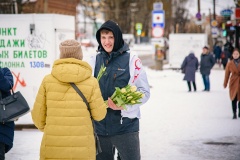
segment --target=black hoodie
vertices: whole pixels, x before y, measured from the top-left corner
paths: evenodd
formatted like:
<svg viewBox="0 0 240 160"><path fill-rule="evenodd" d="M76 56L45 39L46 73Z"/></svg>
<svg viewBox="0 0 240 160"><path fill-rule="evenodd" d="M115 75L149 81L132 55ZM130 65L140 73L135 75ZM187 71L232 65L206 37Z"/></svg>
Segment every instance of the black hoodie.
<svg viewBox="0 0 240 160"><path fill-rule="evenodd" d="M102 29L106 29L112 31L114 36L114 46L113 51L115 52L119 50L124 44L124 41L122 37L122 32L120 28L117 23L116 23L113 21L109 20L107 21L103 24L102 25L99 29L96 34L96 38L99 44L99 47L105 51L103 47L102 46L100 39L100 32Z"/></svg>
<svg viewBox="0 0 240 160"><path fill-rule="evenodd" d="M96 57L96 62L94 70L94 76L96 78L103 63L106 68L106 74L99 80L99 84L103 98L106 101L112 95L117 87L122 88L128 84L130 77L129 65L130 53L126 51L130 50L129 49L128 45L124 42L122 37L122 33L118 25L114 22L109 20L110 21L105 22L97 32L96 37L99 44L99 53ZM130 119L126 117L122 118L120 110L113 110L108 107L106 117L102 120L98 122L95 121L95 129L97 134L100 135L107 136L118 135L133 132L139 132L139 118ZM100 30L105 29L112 31L114 36L114 46L113 50L110 55L105 51L101 44L100 37Z"/></svg>

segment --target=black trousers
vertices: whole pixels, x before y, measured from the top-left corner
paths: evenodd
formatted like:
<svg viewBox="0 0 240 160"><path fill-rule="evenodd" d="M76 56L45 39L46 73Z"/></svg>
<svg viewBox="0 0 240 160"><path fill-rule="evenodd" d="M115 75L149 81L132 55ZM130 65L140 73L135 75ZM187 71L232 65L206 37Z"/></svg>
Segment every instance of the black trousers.
<svg viewBox="0 0 240 160"><path fill-rule="evenodd" d="M0 142L0 160L5 160L5 144Z"/></svg>
<svg viewBox="0 0 240 160"><path fill-rule="evenodd" d="M196 90L196 85L195 81L188 81L187 82L189 91L191 91L191 82L192 82L192 84L195 92Z"/></svg>
<svg viewBox="0 0 240 160"><path fill-rule="evenodd" d="M99 138L102 150L102 153L98 154L96 159L99 160L114 160L114 150L115 148L118 150L120 157L121 160L141 160L140 151L139 132L134 132L132 133L127 133L122 135L108 136L99 136Z"/></svg>
<svg viewBox="0 0 240 160"><path fill-rule="evenodd" d="M236 94L236 96L232 102L232 106L233 114L236 114L237 110L237 101L238 103L239 113L240 115L240 102L238 102L237 97L238 97Z"/></svg>

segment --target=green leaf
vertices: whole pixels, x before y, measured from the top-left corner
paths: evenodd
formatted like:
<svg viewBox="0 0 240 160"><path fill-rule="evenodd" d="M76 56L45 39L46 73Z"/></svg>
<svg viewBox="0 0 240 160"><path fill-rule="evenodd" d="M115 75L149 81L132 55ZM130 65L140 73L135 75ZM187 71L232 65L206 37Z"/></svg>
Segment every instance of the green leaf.
<svg viewBox="0 0 240 160"><path fill-rule="evenodd" d="M124 103L124 102L120 97L116 97L115 99L117 102L116 106L117 105L119 107L123 105Z"/></svg>

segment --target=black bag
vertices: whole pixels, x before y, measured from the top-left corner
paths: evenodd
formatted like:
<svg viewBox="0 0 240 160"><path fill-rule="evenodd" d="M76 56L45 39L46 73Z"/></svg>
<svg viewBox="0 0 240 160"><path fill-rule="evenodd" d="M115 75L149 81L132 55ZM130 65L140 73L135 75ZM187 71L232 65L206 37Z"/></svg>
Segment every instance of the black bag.
<svg viewBox="0 0 240 160"><path fill-rule="evenodd" d="M20 117L24 115L30 111L30 110L29 106L27 102L20 92L21 91L16 92L15 94L13 90L12 89L12 94L9 96L5 98L2 98L2 94L0 91L0 123L3 123L17 120Z"/></svg>
<svg viewBox="0 0 240 160"><path fill-rule="evenodd" d="M97 155L102 152L102 151L99 139L97 133L95 131L95 126L93 118L92 120L92 115L91 118L91 119L93 127L95 140L96 150L96 155ZM82 92L80 90L74 83L70 83L70 84L81 97L86 104L88 109L90 113L90 115L91 115L90 108L89 104L86 99Z"/></svg>

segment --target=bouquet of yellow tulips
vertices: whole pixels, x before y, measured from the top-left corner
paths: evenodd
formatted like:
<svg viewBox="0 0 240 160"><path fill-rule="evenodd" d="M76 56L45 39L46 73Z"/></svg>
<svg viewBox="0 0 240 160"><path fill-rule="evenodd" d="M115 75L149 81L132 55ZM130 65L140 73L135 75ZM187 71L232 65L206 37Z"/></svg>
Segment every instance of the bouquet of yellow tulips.
<svg viewBox="0 0 240 160"><path fill-rule="evenodd" d="M123 107L126 111L126 105L130 105L139 104L141 103L140 99L144 97L144 94L138 91L136 86L132 86L128 84L128 85L123 88L115 87L115 91L111 97L112 101L119 107ZM106 69L106 67L104 65L101 65L101 67L97 77L98 82L105 73ZM105 103L108 104L107 100Z"/></svg>
<svg viewBox="0 0 240 160"><path fill-rule="evenodd" d="M119 107L123 107L126 111L126 105L130 105L139 104L141 103L140 99L144 97L144 94L138 91L137 92L137 88L136 86L132 86L128 84L128 85L123 88L116 87L115 89L116 89L112 96L111 97L112 101Z"/></svg>

